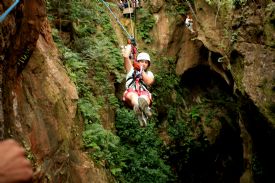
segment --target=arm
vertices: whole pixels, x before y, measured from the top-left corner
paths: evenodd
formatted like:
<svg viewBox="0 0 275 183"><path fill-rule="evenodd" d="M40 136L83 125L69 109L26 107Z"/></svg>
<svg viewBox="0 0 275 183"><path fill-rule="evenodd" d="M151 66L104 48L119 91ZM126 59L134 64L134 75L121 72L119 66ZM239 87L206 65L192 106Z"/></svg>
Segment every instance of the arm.
<svg viewBox="0 0 275 183"><path fill-rule="evenodd" d="M147 74L146 72L142 71L142 78L145 84L149 86L153 84L154 80L154 76L152 75Z"/></svg>
<svg viewBox="0 0 275 183"><path fill-rule="evenodd" d="M124 60L124 67L127 73L131 70L132 66L132 63L130 59L129 58L131 51L131 45L129 44L123 48L122 49L122 53Z"/></svg>
<svg viewBox="0 0 275 183"><path fill-rule="evenodd" d="M131 59L130 61L129 57L124 57L124 67L127 73L131 70L132 66Z"/></svg>

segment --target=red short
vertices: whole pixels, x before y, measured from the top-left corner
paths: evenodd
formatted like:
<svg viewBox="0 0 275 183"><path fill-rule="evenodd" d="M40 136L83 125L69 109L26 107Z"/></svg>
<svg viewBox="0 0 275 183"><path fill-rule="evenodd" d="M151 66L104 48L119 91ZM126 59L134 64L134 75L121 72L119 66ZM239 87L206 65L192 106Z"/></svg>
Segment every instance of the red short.
<svg viewBox="0 0 275 183"><path fill-rule="evenodd" d="M136 93L138 96L147 96L149 98L150 102L151 105L152 101L152 96L150 92L148 91L139 91L132 88L129 88L124 92L123 97L123 101L124 101L128 102L126 100L128 94L132 92Z"/></svg>

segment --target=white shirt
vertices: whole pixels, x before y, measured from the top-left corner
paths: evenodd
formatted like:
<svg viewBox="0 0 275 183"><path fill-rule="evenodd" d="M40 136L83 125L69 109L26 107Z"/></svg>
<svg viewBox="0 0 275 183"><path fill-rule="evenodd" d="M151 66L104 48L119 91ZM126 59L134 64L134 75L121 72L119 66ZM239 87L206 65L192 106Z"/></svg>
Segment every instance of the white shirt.
<svg viewBox="0 0 275 183"><path fill-rule="evenodd" d="M186 26L188 26L189 27L192 23L192 19L191 19L187 17L185 21Z"/></svg>
<svg viewBox="0 0 275 183"><path fill-rule="evenodd" d="M131 88L135 88L135 80L134 82L132 77L134 72L134 68L132 67L130 71L127 73L126 78L126 83L125 85L126 89ZM154 78L154 76L152 72L150 71L146 71L146 74L150 77ZM143 86L142 89L144 90L148 90ZM132 79L129 79L130 78Z"/></svg>

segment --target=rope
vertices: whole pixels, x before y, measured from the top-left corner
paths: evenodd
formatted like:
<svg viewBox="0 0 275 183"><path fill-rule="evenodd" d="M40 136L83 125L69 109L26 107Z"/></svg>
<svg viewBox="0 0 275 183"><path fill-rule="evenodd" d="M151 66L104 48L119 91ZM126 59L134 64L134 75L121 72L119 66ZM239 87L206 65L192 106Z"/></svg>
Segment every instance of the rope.
<svg viewBox="0 0 275 183"><path fill-rule="evenodd" d="M118 19L117 17L110 8L108 4L103 0L99 0L102 1L103 4L105 5L112 15L116 20L119 25L126 34L128 38L132 39L133 37L129 34L125 28Z"/></svg>
<svg viewBox="0 0 275 183"><path fill-rule="evenodd" d="M135 39L136 37L136 33L137 27L136 29L137 25L136 27L137 23L137 9L138 11L137 6L137 0L134 1L135 5L134 18L135 27L134 34Z"/></svg>
<svg viewBox="0 0 275 183"><path fill-rule="evenodd" d="M107 3L103 0L101 0L103 4L107 7L110 12L116 20L120 27L121 27L128 37L128 38L131 42L132 48L131 52L135 54L132 55L134 56L134 60L136 60L136 50L135 52L136 48L136 41L134 37L129 34L125 28L118 19L116 15L114 14ZM128 8L129 6L129 5L128 3ZM129 3L129 1L127 2Z"/></svg>
<svg viewBox="0 0 275 183"><path fill-rule="evenodd" d="M0 16L0 24L4 19L5 21L6 16L10 13L19 2L19 0L17 0Z"/></svg>
<svg viewBox="0 0 275 183"><path fill-rule="evenodd" d="M132 20L131 11L130 14L130 22L132 35L134 35L134 32ZM131 9L129 8L134 8L132 7L130 7L130 3L129 0L127 0L128 4L129 11Z"/></svg>
<svg viewBox="0 0 275 183"><path fill-rule="evenodd" d="M197 16L196 15L192 7L192 6L188 0L184 0L186 1L188 5L191 10L191 11L197 22L198 22Z"/></svg>

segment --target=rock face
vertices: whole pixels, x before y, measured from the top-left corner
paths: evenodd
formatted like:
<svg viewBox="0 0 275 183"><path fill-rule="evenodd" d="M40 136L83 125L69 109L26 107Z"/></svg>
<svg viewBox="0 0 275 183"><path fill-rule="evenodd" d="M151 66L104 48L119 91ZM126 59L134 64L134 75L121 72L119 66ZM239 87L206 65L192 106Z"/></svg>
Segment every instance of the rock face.
<svg viewBox="0 0 275 183"><path fill-rule="evenodd" d="M197 34L191 34L189 30L184 26L185 17L170 17L163 11L164 7L163 3L156 1L152 1L150 5L156 13L154 15L157 21L152 34L159 37L155 42L155 49L160 50L167 50L168 55L177 57L177 61L176 74L181 75L189 69L193 68L199 65L209 65L211 69L220 74L228 84L232 86L235 90L239 90L249 96L259 108L266 118L275 126L274 109L275 96L274 89L274 74L275 66L274 62L275 58L274 43L275 36L274 21L275 2L261 1L258 4L253 2L239 8L227 7L215 5L210 6L207 2L203 0L195 1L193 11L196 13L186 12L192 15L194 22L194 28Z"/></svg>
<svg viewBox="0 0 275 183"><path fill-rule="evenodd" d="M216 4L209 5L205 0L196 0L193 5L194 15L191 10L187 13L192 15L196 34L192 35L188 29L184 26L185 17L170 17L158 7L164 8L162 3L153 0L150 4L157 13L153 16L159 18L152 34L155 35L167 35L161 41L157 40L154 46L156 50L167 51L168 55L175 57L177 61L176 72L179 75L183 75L191 69L201 65L208 65L210 69L219 74L234 91L248 100L250 104L242 107L248 109L250 117L245 116L248 114L240 114L240 118L237 125L240 130L240 134L242 141L243 158L245 163L243 174L241 175L240 182L253 182L252 163L253 159L258 155L261 156L262 162L266 167L270 167L274 161L273 155L266 150L272 145L265 142L271 140L273 145L275 119L274 111L275 95L274 89L275 85L274 81L275 71L275 51L274 44L275 34L274 21L275 3L270 1L257 1L249 2L244 6L239 6L235 8L227 6L227 7ZM267 168L265 178L271 177L272 173ZM206 134L208 139L217 140L217 138ZM259 111L262 118L252 116ZM250 109L250 105L255 105L258 109ZM163 23L164 17L167 18L169 23ZM210 129L209 134L213 133ZM256 155L252 158L252 154Z"/></svg>
<svg viewBox="0 0 275 183"><path fill-rule="evenodd" d="M29 0L20 3L15 9L16 15L13 11L2 24L0 30L1 34L0 38L1 44L0 50L1 60L1 66L4 72L1 72L3 98L1 98L1 103L4 111L3 116L6 136L11 136L21 142L27 150L28 157L33 163L35 174L33 182L108 182L107 174L99 167L95 165L81 148L82 148L81 128L82 124L77 114L77 101L78 97L75 85L70 80L58 56L58 51L53 42L51 35L51 31L46 16L45 5L44 1ZM2 9L7 9L8 3L0 3Z"/></svg>
<svg viewBox="0 0 275 183"><path fill-rule="evenodd" d="M1 82L0 125L5 124L4 132L6 136L11 136L23 143L36 171L34 182L110 182L108 175L102 168L95 165L82 149L81 136L82 125L81 119L77 114L77 103L78 95L75 87L68 77L58 56L58 52L51 37L51 31L46 16L45 1L39 0L26 0L20 2L0 26L0 76ZM177 61L176 74L182 75L192 68L201 65L207 65L216 72L233 88L249 98L258 108L265 119L274 126L275 122L274 111L275 96L274 91L274 62L275 58L274 43L274 21L275 3L267 1L254 1L237 10L222 9L209 5L203 0L196 0L193 8L196 13L193 17L196 34L192 35L184 25L185 17L171 17L164 12L166 0L155 0L148 2L156 20L156 24L152 33L156 41L152 47L159 52L165 51L167 55L176 57ZM242 183L253 182L251 169L252 151L258 148L260 157L264 157L268 151L267 157L274 157L274 151L269 151L269 126L265 124L262 127L260 122L250 116L241 118L238 122L240 132L236 132L242 139L243 158L245 162L243 173L240 180ZM0 3L0 11L2 12L12 4L13 0L6 0ZM214 145L219 132L214 136L210 129L204 129ZM4 129L0 128L0 136ZM269 159L261 162L268 163ZM256 110L252 110L251 114Z"/></svg>
<svg viewBox="0 0 275 183"><path fill-rule="evenodd" d="M220 73L230 72L234 79L235 88L248 95L259 108L262 113L275 125L274 116L271 109L275 101L274 84L274 71L275 67L274 63L275 57L275 49L271 45L270 40L274 40L274 23L272 23L273 18L270 12L275 12L274 3L270 3L267 7L267 3L263 2L257 5L258 4L251 3L240 10L232 10L230 11L220 10L221 17L216 15L220 12L217 12L203 1L196 1L195 5L198 19L198 39L202 41L209 51L220 54L221 62L219 63L218 58L212 60L215 65L221 65ZM229 77L223 76L226 80ZM209 15L206 18L205 14ZM273 24L273 29L271 28Z"/></svg>

